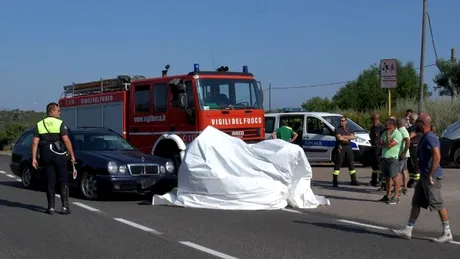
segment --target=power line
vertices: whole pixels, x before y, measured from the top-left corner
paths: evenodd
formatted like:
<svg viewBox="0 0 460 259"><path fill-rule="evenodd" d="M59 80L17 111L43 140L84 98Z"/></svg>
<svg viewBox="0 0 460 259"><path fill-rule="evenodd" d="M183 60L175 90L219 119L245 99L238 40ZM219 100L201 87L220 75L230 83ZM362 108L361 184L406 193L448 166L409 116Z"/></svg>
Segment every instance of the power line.
<svg viewBox="0 0 460 259"><path fill-rule="evenodd" d="M434 38L433 33L432 27L431 18L428 12L427 13L428 22L429 26L430 34L431 38L434 51L436 62L438 62L439 61L437 53L437 51Z"/></svg>
<svg viewBox="0 0 460 259"><path fill-rule="evenodd" d="M269 91L271 88L271 90L290 89L310 88L320 87L337 85L341 85L346 84L351 81L353 81L354 80L350 80L346 81L334 82L320 84L316 84L300 86L296 86L278 87L273 87L263 90L263 92ZM436 66L436 63L435 63L428 65L424 66L425 68L429 67ZM421 68L416 68L414 69L418 70Z"/></svg>

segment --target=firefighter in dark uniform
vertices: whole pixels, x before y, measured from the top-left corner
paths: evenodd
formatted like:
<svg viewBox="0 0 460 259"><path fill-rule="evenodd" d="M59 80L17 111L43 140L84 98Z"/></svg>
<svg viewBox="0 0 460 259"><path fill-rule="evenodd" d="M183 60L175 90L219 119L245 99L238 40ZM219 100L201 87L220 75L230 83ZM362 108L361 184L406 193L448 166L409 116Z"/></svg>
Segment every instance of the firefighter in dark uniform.
<svg viewBox="0 0 460 259"><path fill-rule="evenodd" d="M371 167L372 167L372 172L370 184L375 187L376 187L380 184L378 183L383 181L380 170L381 162L381 154L382 150L379 144L382 134L385 130L385 125L380 122L379 113L374 113L371 117L372 125L369 134L373 152Z"/></svg>
<svg viewBox="0 0 460 259"><path fill-rule="evenodd" d="M410 157L407 163L408 170L409 174L409 177L408 188L414 188L419 180L420 178L420 173L418 169L417 162L418 164L418 145L422 136L422 134L418 132L415 131L415 126L410 126L408 130L410 134L410 148L409 146Z"/></svg>
<svg viewBox="0 0 460 259"><path fill-rule="evenodd" d="M336 139L336 143L332 153L333 160L334 164L333 179L333 186L338 188L338 177L340 173L340 169L346 158L347 160L351 181L351 185L359 186L359 184L357 180L355 167L354 166L354 156L353 151L351 147L351 140L357 139L354 133L349 131L347 124L347 118L343 116L340 120L340 125L335 128L334 132Z"/></svg>
<svg viewBox="0 0 460 259"><path fill-rule="evenodd" d="M54 214L55 210L55 201L56 175L59 180L61 187L62 214L70 214L69 201L68 170L67 169L67 151L71 159L72 163L76 162L71 143L69 139L67 129L60 118L60 106L56 103L51 103L47 105L47 117L36 124L32 147L32 164L35 169L38 169L37 152L37 148L39 153L40 164L45 174L47 185L47 189L46 193L48 204L47 214Z"/></svg>

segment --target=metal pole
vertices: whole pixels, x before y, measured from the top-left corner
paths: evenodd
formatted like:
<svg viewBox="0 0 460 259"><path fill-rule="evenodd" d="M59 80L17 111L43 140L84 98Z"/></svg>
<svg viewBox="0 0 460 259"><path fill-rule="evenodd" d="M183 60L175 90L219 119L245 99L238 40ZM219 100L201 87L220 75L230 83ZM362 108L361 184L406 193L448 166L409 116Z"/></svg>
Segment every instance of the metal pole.
<svg viewBox="0 0 460 259"><path fill-rule="evenodd" d="M424 76L425 56L425 52L426 32L426 27L427 7L427 0L423 0L423 5L422 26L421 47L420 68L420 79L419 92L418 113L421 113L423 108L423 101L424 95L423 97L424 87Z"/></svg>
<svg viewBox="0 0 460 259"><path fill-rule="evenodd" d="M267 110L271 111L271 90L272 86L271 85L271 81L269 81L269 109Z"/></svg>

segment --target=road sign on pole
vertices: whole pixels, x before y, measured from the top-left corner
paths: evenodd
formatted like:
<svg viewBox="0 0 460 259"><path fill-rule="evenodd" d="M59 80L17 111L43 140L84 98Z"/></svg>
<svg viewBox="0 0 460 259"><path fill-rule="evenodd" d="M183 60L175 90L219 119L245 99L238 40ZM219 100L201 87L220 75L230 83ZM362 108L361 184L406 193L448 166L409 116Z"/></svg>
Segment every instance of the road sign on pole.
<svg viewBox="0 0 460 259"><path fill-rule="evenodd" d="M381 88L396 88L397 86L397 60L395 59L384 59L380 60L380 74Z"/></svg>
<svg viewBox="0 0 460 259"><path fill-rule="evenodd" d="M388 90L388 111L390 117L391 115L391 88L396 88L397 86L397 60L395 59L384 59L380 60L380 82L381 88L387 88Z"/></svg>

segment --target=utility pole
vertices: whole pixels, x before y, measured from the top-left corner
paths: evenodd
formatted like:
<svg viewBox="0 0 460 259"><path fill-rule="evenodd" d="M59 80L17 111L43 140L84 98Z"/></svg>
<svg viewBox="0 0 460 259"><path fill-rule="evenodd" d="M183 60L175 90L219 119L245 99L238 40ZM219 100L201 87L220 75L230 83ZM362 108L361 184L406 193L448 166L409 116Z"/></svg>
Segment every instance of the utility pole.
<svg viewBox="0 0 460 259"><path fill-rule="evenodd" d="M423 103L424 83L424 73L425 59L426 27L427 7L427 0L423 0L423 7L422 24L421 45L420 69L420 77L419 94L418 111L419 115L422 111Z"/></svg>
<svg viewBox="0 0 460 259"><path fill-rule="evenodd" d="M271 81L269 81L269 109L267 110L271 111L271 89L272 91L271 87L272 89Z"/></svg>
<svg viewBox="0 0 460 259"><path fill-rule="evenodd" d="M454 63L456 62L456 57L455 48L452 48L451 51L451 62Z"/></svg>

